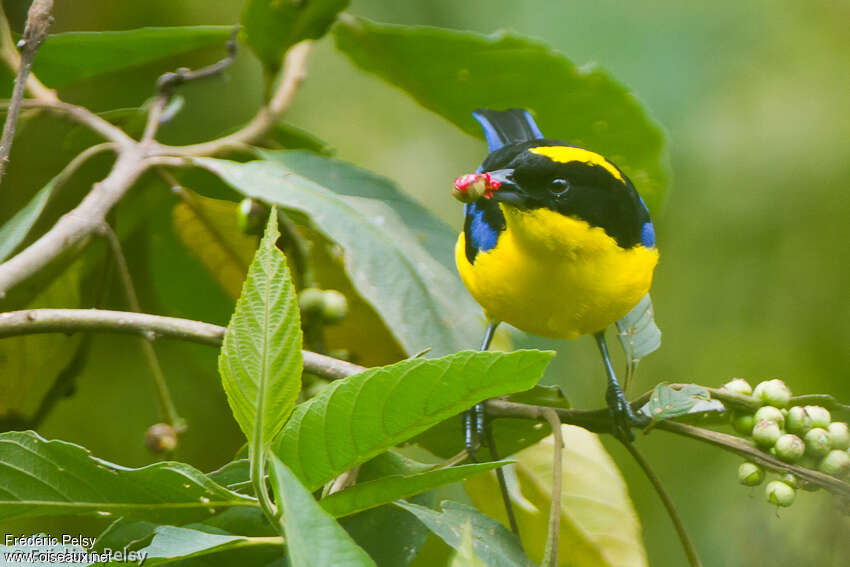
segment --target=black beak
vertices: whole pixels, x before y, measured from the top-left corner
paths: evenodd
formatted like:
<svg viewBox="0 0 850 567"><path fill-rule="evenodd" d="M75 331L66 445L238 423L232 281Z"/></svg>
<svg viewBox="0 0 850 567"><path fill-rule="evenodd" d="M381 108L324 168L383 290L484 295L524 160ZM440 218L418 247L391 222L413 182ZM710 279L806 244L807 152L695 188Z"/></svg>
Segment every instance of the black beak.
<svg viewBox="0 0 850 567"><path fill-rule="evenodd" d="M492 198L497 201L516 206L522 206L526 204L528 200L527 194L514 182L512 178L514 171L513 169L501 169L488 172L492 180L499 183L499 187L493 192Z"/></svg>

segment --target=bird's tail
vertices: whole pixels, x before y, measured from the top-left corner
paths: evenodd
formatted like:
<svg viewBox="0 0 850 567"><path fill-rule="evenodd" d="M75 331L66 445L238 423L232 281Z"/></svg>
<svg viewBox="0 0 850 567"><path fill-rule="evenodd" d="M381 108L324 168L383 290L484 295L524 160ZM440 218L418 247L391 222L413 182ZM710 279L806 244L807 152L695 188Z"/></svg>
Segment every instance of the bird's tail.
<svg viewBox="0 0 850 567"><path fill-rule="evenodd" d="M484 131L489 150L494 151L509 143L523 142L543 138L542 133L527 110L521 109L511 109L500 111L485 109L478 109L472 114L481 125Z"/></svg>

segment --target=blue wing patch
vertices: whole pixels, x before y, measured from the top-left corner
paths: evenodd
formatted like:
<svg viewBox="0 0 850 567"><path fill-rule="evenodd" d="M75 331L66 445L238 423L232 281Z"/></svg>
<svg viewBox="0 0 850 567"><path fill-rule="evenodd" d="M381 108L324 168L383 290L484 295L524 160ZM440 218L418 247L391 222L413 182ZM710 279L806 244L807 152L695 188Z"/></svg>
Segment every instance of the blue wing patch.
<svg viewBox="0 0 850 567"><path fill-rule="evenodd" d="M654 248L656 243L654 227L652 221L646 221L642 227L641 232L641 242L645 247L650 248Z"/></svg>
<svg viewBox="0 0 850 567"><path fill-rule="evenodd" d="M465 204L465 214L469 217L470 221L468 235L472 245L479 251L485 252L494 248L498 240L499 232L490 225L484 218L485 211L474 203Z"/></svg>

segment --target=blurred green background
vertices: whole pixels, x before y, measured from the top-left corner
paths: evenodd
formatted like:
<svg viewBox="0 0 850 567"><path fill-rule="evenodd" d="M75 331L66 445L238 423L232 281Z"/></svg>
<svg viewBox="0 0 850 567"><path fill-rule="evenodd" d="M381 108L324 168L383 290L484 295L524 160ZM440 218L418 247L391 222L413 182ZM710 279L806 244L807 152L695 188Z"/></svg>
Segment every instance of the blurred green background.
<svg viewBox="0 0 850 567"><path fill-rule="evenodd" d="M664 338L662 349L643 362L631 392L636 395L662 380L718 385L735 375L752 381L781 376L796 393L826 392L850 400L850 268L850 72L850 3L824 0L691 3L668 0L621 2L438 0L353 0L350 12L383 21L489 32L506 27L544 40L580 65L596 63L630 87L667 132L673 175L666 205L655 213L661 259L652 293ZM309 78L286 119L324 139L339 157L387 175L446 221L460 227L460 208L448 193L452 179L475 168L486 152L484 145L417 105L402 93L355 69L325 38L311 56ZM677 503L706 565L846 565L850 556L850 524L827 495L802 493L792 508L778 512L766 504L760 490L736 486L737 457L657 431L638 441ZM60 403L39 430L43 436L81 443L100 457L131 466L151 461L142 444L143 431L158 418L152 389L137 343L126 337L96 336L75 395ZM150 206L152 231L129 236L126 247L145 310L226 323L231 301L203 273L199 263L179 250L166 215L156 213L170 197L161 186L157 197L136 197L139 208ZM241 441L222 397L213 349L162 342L156 345L179 407L190 424L179 457L206 471L227 462ZM186 108L161 131L164 142L183 143L217 136L249 119L261 102L263 83L258 62L243 52L225 80L185 87ZM56 0L54 31L127 29L143 26L230 24L238 20L241 2L207 0L116 2ZM0 199L0 222L4 221L68 161L80 143L92 143L67 123L41 116L22 127ZM62 88L62 98L101 110L137 106L152 94L155 79L164 70L213 62L222 52L209 50ZM672 527L653 491L622 449L605 440L630 482L653 567L684 565L685 561ZM603 373L591 339L556 343L560 354L547 379L561 383L576 407L597 407L603 403ZM20 31L28 2L4 1L14 30ZM62 192L66 204L73 204L87 187L81 181ZM107 305L123 306L116 292Z"/></svg>

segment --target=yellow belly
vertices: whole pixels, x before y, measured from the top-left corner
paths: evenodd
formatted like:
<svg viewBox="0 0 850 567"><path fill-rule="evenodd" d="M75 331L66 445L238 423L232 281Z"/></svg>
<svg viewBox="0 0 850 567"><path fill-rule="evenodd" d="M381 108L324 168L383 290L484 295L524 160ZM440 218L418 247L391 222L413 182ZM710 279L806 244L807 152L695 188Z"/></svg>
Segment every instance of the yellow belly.
<svg viewBox="0 0 850 567"><path fill-rule="evenodd" d="M528 333L553 338L572 338L603 330L628 313L649 290L658 257L657 249L640 246L624 250L600 228L591 226L584 221L564 216L547 209L524 211L500 204L506 219L506 228L493 249L478 253L474 264L470 264L465 255L465 236L462 232L456 244L456 262L463 282L491 320L508 323Z"/></svg>

